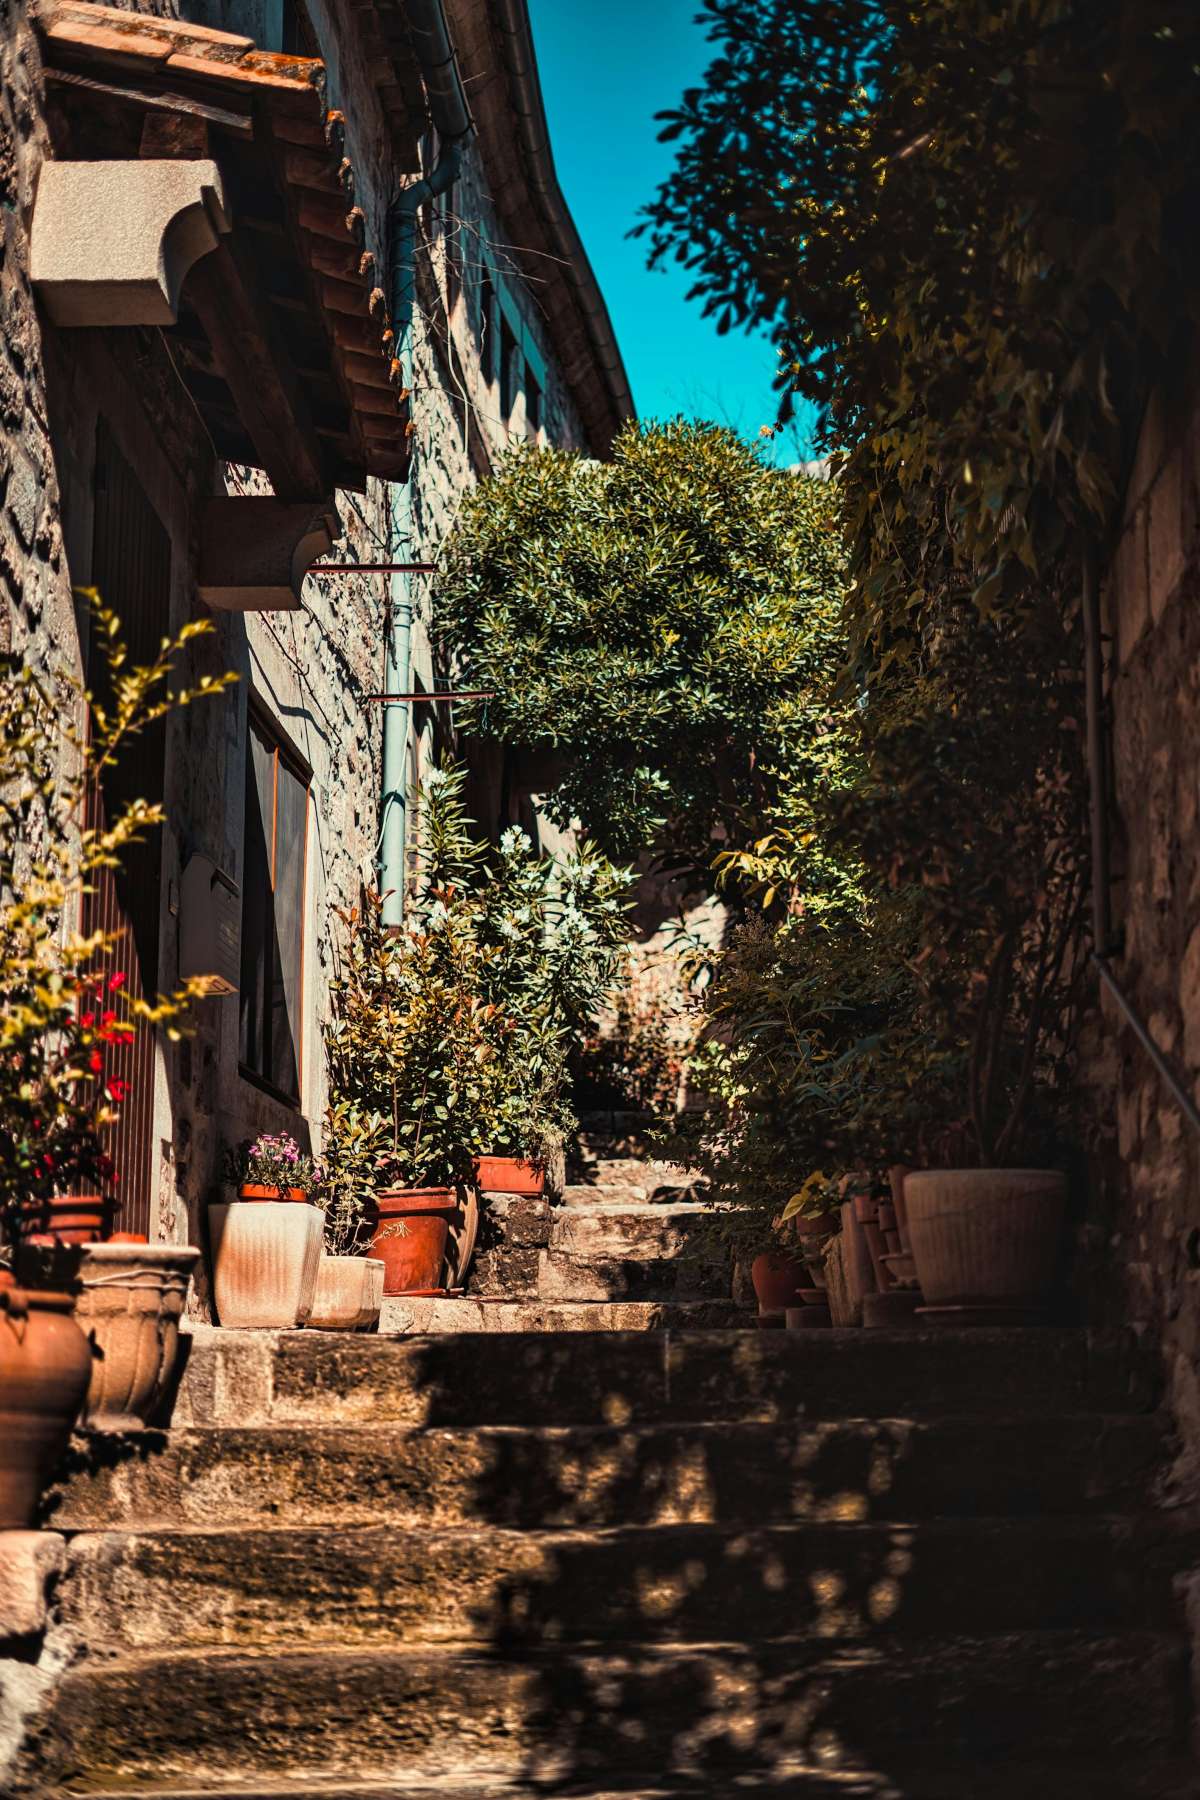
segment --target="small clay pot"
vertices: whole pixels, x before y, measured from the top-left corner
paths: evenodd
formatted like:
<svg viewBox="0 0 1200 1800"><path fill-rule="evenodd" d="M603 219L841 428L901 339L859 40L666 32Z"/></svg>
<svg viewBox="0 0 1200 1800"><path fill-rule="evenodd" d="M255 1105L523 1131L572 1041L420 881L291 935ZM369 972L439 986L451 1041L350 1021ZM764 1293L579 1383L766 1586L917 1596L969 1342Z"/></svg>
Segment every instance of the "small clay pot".
<svg viewBox="0 0 1200 1800"><path fill-rule="evenodd" d="M68 1292L33 1291L7 1286L0 1288L0 1530L26 1530L32 1525L40 1494L62 1456L87 1391L92 1365L92 1350L74 1318L74 1297Z"/></svg>
<svg viewBox="0 0 1200 1800"><path fill-rule="evenodd" d="M484 1155L475 1160L475 1182L481 1192L535 1197L543 1194L545 1183L545 1170L530 1162L519 1158L494 1155Z"/></svg>
<svg viewBox="0 0 1200 1800"><path fill-rule="evenodd" d="M456 1216L458 1201L454 1189L438 1188L380 1190L376 1196L378 1222L371 1243L371 1256L383 1262L385 1270L383 1293L389 1295L440 1292L451 1220Z"/></svg>
<svg viewBox="0 0 1200 1800"><path fill-rule="evenodd" d="M801 1291L807 1284L807 1270L802 1258L777 1251L767 1251L755 1258L751 1266L751 1278L761 1314L783 1313L787 1307L801 1305Z"/></svg>
<svg viewBox="0 0 1200 1800"><path fill-rule="evenodd" d="M306 1190L297 1187L285 1189L250 1183L243 1183L239 1189L239 1199L245 1202L288 1202L296 1204L305 1204L307 1200Z"/></svg>

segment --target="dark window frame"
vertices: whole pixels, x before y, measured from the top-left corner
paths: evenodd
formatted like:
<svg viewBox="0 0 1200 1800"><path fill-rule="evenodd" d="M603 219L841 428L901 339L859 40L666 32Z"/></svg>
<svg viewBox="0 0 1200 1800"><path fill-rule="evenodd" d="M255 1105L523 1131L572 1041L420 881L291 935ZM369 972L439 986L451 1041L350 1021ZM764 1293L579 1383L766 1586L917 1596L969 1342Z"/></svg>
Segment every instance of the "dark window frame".
<svg viewBox="0 0 1200 1800"><path fill-rule="evenodd" d="M292 1109L303 1110L305 961L307 946L307 882L312 770L264 705L251 695L247 710L245 777L246 814L243 827L242 916L238 1061L239 1076ZM295 1025L289 1050L294 1071L294 1092L272 1077L275 1057L273 1001L276 983L276 964L272 959L269 984L253 984L254 999L261 1004L259 1016L252 1024L257 1060L246 1059L247 961L253 940L247 930L247 909L257 901L261 909L260 934L264 947L279 956L278 983L287 989L278 942L280 820L279 801L281 768L294 781L303 797L303 825L296 910L296 944L289 972L294 975L296 998ZM252 891L253 883L264 873L260 865L251 867L250 834L253 825L252 804L263 825L261 799L256 782L253 743L255 733L270 754L272 774L269 858L265 886Z"/></svg>

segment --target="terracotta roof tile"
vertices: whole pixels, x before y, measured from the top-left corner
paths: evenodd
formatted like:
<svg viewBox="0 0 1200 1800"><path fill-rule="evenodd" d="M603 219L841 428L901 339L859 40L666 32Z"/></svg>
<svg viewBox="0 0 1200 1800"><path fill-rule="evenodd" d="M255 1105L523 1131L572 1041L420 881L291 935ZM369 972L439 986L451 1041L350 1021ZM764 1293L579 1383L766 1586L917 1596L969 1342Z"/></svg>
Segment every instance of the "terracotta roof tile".
<svg viewBox="0 0 1200 1800"><path fill-rule="evenodd" d="M344 117L324 108L325 69L321 60L262 52L246 37L79 0L59 0L43 10L40 21L49 62L97 74L114 67L128 80L136 69L152 87L174 77L192 96L228 102L232 93L254 112L257 133L286 192L299 256L308 264L334 357L367 453L367 473L402 475L408 434L407 398L393 354L394 336L374 257L363 249L366 217L354 201L354 173L344 153ZM376 377L364 383L364 364L375 365Z"/></svg>

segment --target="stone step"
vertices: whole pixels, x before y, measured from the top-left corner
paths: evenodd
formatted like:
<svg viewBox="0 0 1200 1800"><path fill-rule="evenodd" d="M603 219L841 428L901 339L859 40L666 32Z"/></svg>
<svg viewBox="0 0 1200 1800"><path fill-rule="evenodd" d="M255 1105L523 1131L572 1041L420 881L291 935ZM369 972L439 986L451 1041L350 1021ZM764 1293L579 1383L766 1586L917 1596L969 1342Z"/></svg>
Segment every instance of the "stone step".
<svg viewBox="0 0 1200 1800"><path fill-rule="evenodd" d="M613 1173L602 1179L573 1180L564 1185L560 1198L561 1207L569 1210L607 1203L621 1205L652 1204L702 1203L702 1191L682 1177L644 1172L644 1165L631 1165L628 1174Z"/></svg>
<svg viewBox="0 0 1200 1800"><path fill-rule="evenodd" d="M510 1333L468 1332L406 1339L316 1332L236 1332L207 1328L192 1335L175 1409L178 1425L305 1422L322 1425L363 1421L425 1427L475 1425L650 1425L674 1422L782 1420L788 1432L804 1421L861 1418L866 1400L878 1418L927 1418L974 1413L982 1440L991 1414L1127 1413L1151 1410L1159 1389L1158 1363L1127 1334L1092 1334L1079 1330L723 1332Z"/></svg>
<svg viewBox="0 0 1200 1800"><path fill-rule="evenodd" d="M549 1250L539 1253L537 1272L538 1299L551 1303L639 1302L644 1301L692 1303L700 1300L725 1301L730 1309L726 1319L714 1314L713 1323L756 1329L756 1313L750 1308L732 1303L732 1268L725 1263L678 1255L660 1259L634 1257L622 1259Z"/></svg>
<svg viewBox="0 0 1200 1800"><path fill-rule="evenodd" d="M888 1772L860 1774L795 1763L779 1775L760 1779L739 1775L733 1790L721 1780L706 1786L664 1784L661 1774L632 1777L619 1788L571 1787L572 1800L772 1800L1195 1800L1200 1781L1196 1763L1190 1760L1120 1762L1047 1759L1034 1766L1005 1759L1003 1769L986 1769L969 1752L951 1766L902 1769L890 1758ZM425 1780L418 1788L389 1781L311 1782L286 1776L247 1786L189 1787L152 1785L93 1794L92 1800L547 1800L547 1789L524 1782L486 1779L465 1788L457 1777Z"/></svg>
<svg viewBox="0 0 1200 1800"><path fill-rule="evenodd" d="M914 1524L809 1524L733 1530L721 1525L580 1532L381 1526L202 1529L82 1534L72 1540L55 1602L60 1620L95 1644L120 1643L124 1652L232 1648L250 1652L325 1647L391 1650L420 1645L524 1647L640 1643L867 1641L876 1643L969 1633L976 1638L1023 1631L1170 1627L1175 1623L1169 1545L1146 1538L1126 1522L1064 1518L1032 1521L964 1520Z"/></svg>
<svg viewBox="0 0 1200 1800"><path fill-rule="evenodd" d="M552 1645L520 1656L400 1646L397 1650L300 1652L253 1657L225 1650L91 1659L68 1669L33 1737L22 1777L30 1793L123 1791L141 1782L203 1787L285 1775L292 1790L305 1779L382 1782L421 1789L429 1779L501 1777L533 1786L605 1781L620 1788L649 1767L663 1780L706 1777L722 1796L734 1793L740 1772L779 1776L795 1763L876 1770L902 1758L982 1767L1104 1754L1108 1762L1180 1755L1186 1659L1174 1640L1141 1631L1115 1636L1040 1632L906 1644L902 1657L868 1646L781 1644L757 1651L738 1645L583 1653Z"/></svg>
<svg viewBox="0 0 1200 1800"><path fill-rule="evenodd" d="M652 1298L613 1298L619 1279L565 1279L559 1272L550 1280L575 1291L560 1296L541 1292L523 1297L499 1298L476 1296L442 1300L400 1296L384 1299L378 1328L382 1336L415 1336L466 1333L550 1334L559 1333L611 1333L751 1329L757 1324L754 1313L725 1296L699 1300L685 1290L678 1298L658 1293ZM543 1253L538 1253L538 1280Z"/></svg>
<svg viewBox="0 0 1200 1800"><path fill-rule="evenodd" d="M673 1202L665 1204L609 1202L559 1211L553 1221L548 1248L538 1255L538 1297L550 1300L592 1301L606 1299L676 1298L731 1298L732 1263L726 1249L703 1236L712 1214L702 1205ZM750 1325L753 1316L746 1312L742 1321Z"/></svg>
<svg viewBox="0 0 1200 1800"><path fill-rule="evenodd" d="M211 1427L122 1439L78 1437L69 1475L50 1498L51 1524L62 1530L241 1523L348 1526L380 1523L572 1528L719 1523L731 1527L783 1522L1051 1515L1143 1507L1164 1454L1164 1428L1156 1415L1079 1416L992 1417L982 1431L977 1417L881 1421L653 1426L637 1429L528 1427L411 1430L379 1423Z"/></svg>

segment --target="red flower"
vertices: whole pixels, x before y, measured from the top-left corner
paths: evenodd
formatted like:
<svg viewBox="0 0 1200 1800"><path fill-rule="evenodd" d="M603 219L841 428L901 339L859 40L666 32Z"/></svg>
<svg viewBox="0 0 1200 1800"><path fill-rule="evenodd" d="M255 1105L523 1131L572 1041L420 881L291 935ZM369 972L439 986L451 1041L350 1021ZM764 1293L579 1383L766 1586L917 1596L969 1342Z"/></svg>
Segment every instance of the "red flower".
<svg viewBox="0 0 1200 1800"><path fill-rule="evenodd" d="M94 1011L89 1011L81 1015L80 1020L80 1025L85 1028L89 1028L94 1025L96 1016Z"/></svg>
<svg viewBox="0 0 1200 1800"><path fill-rule="evenodd" d="M126 979L126 974L122 971L118 971L109 977L108 984L110 991L115 991L123 985Z"/></svg>
<svg viewBox="0 0 1200 1800"><path fill-rule="evenodd" d="M102 1013L102 1026L112 1026L117 1019L117 1013L112 1010L107 1010Z"/></svg>
<svg viewBox="0 0 1200 1800"><path fill-rule="evenodd" d="M97 1050L92 1052L89 1062L89 1066L93 1073L100 1073L103 1068L103 1058L100 1052Z"/></svg>
<svg viewBox="0 0 1200 1800"><path fill-rule="evenodd" d="M124 1101L129 1090L129 1083L121 1078L111 1078L107 1085L107 1091L113 1101L119 1103Z"/></svg>

